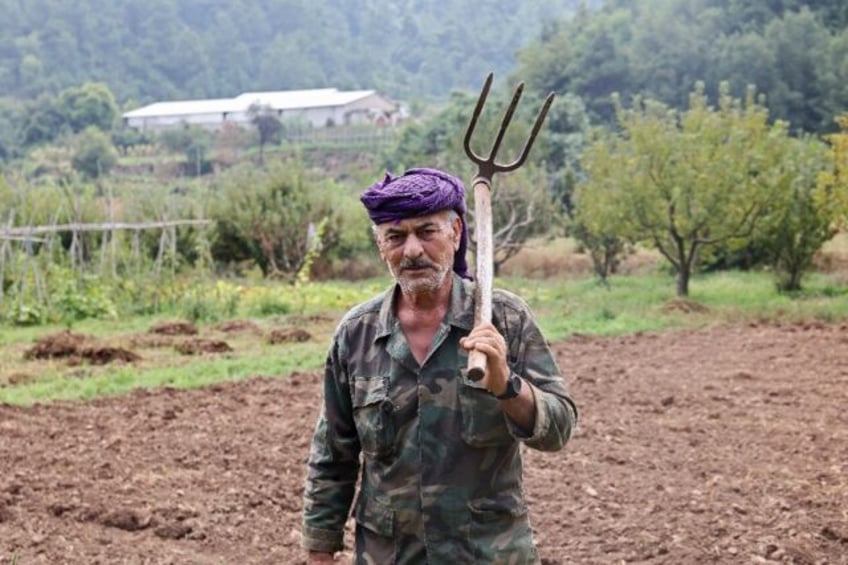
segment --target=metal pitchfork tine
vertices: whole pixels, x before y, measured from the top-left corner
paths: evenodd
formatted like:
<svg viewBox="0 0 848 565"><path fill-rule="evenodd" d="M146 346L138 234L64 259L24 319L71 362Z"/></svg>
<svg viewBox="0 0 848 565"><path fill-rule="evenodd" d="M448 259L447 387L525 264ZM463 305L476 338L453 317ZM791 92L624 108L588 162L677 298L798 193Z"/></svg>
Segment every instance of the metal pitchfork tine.
<svg viewBox="0 0 848 565"><path fill-rule="evenodd" d="M511 163L503 164L496 161L497 154L523 91L524 83L519 83L515 90L512 100L506 111L488 157L483 157L475 153L471 148L471 140L493 80L493 73L489 73L486 79L464 138L465 152L472 161L478 165L478 171L472 182L475 201L476 269L476 282L474 290L474 325L491 322L493 273L493 231L491 201L492 179L495 173L514 171L524 163L554 99L554 92L549 94L540 110L530 135L519 157ZM486 354L471 350L468 357L467 376L476 381L484 377L486 369Z"/></svg>

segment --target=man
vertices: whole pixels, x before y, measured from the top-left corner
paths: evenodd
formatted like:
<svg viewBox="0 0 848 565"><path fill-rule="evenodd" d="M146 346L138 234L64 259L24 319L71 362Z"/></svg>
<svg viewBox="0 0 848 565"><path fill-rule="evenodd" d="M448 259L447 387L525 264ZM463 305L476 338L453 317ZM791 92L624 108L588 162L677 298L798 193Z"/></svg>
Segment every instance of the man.
<svg viewBox="0 0 848 565"><path fill-rule="evenodd" d="M388 175L360 195L372 221L377 247L396 282L390 290L350 310L338 326L327 358L324 381L324 402L312 443L305 488L302 544L309 552L309 563L333 562L333 553L343 549L343 529L355 495L361 460L362 472L353 514L355 519L355 562L380 565L392 563L538 563L522 491L521 443L535 449L551 451L561 449L573 431L578 416L551 353L524 301L505 291L493 292L493 323L473 328L473 290L465 259L467 236L464 187L457 178L434 169L413 169L396 178ZM485 377L477 383L464 376L470 349L487 355Z"/></svg>

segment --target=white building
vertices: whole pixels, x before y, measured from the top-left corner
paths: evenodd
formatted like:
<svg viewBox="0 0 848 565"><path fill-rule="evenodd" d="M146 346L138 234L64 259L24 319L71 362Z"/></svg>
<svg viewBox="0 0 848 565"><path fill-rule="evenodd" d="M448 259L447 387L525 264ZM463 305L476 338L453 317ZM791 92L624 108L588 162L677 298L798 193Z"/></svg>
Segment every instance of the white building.
<svg viewBox="0 0 848 565"><path fill-rule="evenodd" d="M248 92L231 99L194 100L159 102L124 113L122 117L126 126L149 132L155 132L190 125L213 129L219 129L227 122L251 126L251 107L257 105L265 111L273 112L283 122L292 121L306 126L319 127L361 124L385 125L395 123L399 118L399 105L372 90L340 91L334 88L268 92Z"/></svg>

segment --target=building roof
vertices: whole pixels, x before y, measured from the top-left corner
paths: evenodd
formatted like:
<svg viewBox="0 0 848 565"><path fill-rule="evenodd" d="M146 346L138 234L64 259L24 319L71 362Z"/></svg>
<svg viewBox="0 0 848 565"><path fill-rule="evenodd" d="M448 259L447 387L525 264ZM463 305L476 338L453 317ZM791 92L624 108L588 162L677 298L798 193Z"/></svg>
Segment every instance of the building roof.
<svg viewBox="0 0 848 565"><path fill-rule="evenodd" d="M229 112L238 111L234 104L234 99L211 99L207 100L191 100L160 102L154 103L122 114L124 118L139 118L159 116L173 116Z"/></svg>
<svg viewBox="0 0 848 565"><path fill-rule="evenodd" d="M124 113L123 118L143 118L147 117L191 115L215 113L247 112L250 106L255 103L277 110L343 106L374 94L374 90L340 91L335 88L260 92L245 92L234 98L226 99L194 100L159 102Z"/></svg>

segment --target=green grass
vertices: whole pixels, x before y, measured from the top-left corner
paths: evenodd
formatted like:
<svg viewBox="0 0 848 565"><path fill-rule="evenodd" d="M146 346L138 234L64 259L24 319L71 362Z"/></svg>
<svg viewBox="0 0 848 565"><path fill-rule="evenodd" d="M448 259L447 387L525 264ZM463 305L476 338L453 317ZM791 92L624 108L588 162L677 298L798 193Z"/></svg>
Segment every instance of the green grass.
<svg viewBox="0 0 848 565"><path fill-rule="evenodd" d="M673 277L662 274L612 278L607 288L591 277L558 282L517 279L500 280L501 285L523 296L537 315L540 325L549 340L566 339L570 334L617 335L637 332L763 320L788 321L815 320L833 322L848 320L848 287L836 283L828 276L813 273L805 279L804 290L795 295L777 293L772 275L760 272L724 272L695 276L690 282L689 300L707 308L707 312L688 312L672 307L676 297Z"/></svg>
<svg viewBox="0 0 848 565"><path fill-rule="evenodd" d="M0 389L0 402L21 405L28 405L49 400L83 400L126 393L136 388L153 388L167 386L177 388L195 388L218 382L233 381L256 376L276 377L288 375L296 371L319 367L325 355L326 347L309 343L292 345L281 353L257 357L249 356L230 358L203 358L174 366L160 367L140 371L134 367L127 366L94 375L85 374L85 368L72 376L56 375L27 384Z"/></svg>
<svg viewBox="0 0 848 565"><path fill-rule="evenodd" d="M19 328L0 327L0 403L24 405L55 400L82 400L125 393L139 387L162 387L189 388L261 375L275 377L320 368L335 324L344 311L387 287L388 279L382 278L353 283L343 282L314 283L299 289L247 283L238 291L244 295L237 318L250 317L266 329L276 326L294 325L306 329L314 336L310 342L286 345L270 345L253 335L225 336L235 351L217 356L180 356L168 347L143 351L143 361L125 366L69 366L63 361L23 361L23 352L36 338L64 329L60 326ZM805 278L803 291L793 295L778 293L769 273L724 272L693 277L687 303L703 306L705 311L693 311L676 299L673 277L664 274L612 278L606 288L590 277L539 280L518 278L499 278L495 285L515 291L528 301L549 341L563 340L574 334L615 335L680 328L770 320L787 322L817 320L836 323L848 321L848 285L824 274L812 274ZM176 316L160 315L108 321L85 320L74 325L72 330L106 340L144 333L156 322ZM287 305L285 316L251 317L257 301L268 300L268 294ZM24 373L36 376L17 384L8 384L9 374ZM214 335L214 325L200 323L201 334Z"/></svg>

